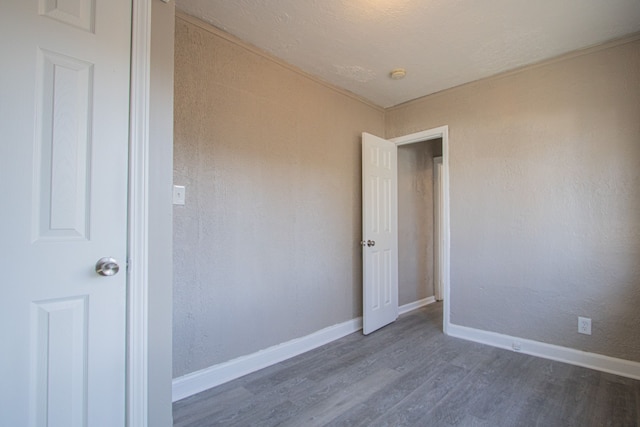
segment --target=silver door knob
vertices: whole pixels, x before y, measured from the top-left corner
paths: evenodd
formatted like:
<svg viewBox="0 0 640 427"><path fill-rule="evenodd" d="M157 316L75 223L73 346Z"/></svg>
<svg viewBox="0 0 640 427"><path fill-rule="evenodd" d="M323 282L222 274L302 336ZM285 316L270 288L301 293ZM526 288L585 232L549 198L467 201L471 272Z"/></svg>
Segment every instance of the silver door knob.
<svg viewBox="0 0 640 427"><path fill-rule="evenodd" d="M106 276L112 276L118 273L119 269L119 265L117 261L113 258L107 257L103 257L97 261L95 266L95 270L99 275Z"/></svg>
<svg viewBox="0 0 640 427"><path fill-rule="evenodd" d="M373 240L368 240L367 242L367 246L370 247L376 246L375 245L375 241Z"/></svg>

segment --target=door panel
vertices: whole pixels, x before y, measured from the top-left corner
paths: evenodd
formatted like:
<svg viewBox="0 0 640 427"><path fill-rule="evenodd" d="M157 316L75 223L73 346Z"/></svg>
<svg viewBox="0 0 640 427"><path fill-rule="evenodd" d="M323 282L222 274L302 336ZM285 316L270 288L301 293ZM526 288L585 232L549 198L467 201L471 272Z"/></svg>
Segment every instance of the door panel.
<svg viewBox="0 0 640 427"><path fill-rule="evenodd" d="M34 189L35 200L33 204L35 240L88 239L90 208L88 194L90 187L90 161L89 157L91 112L92 108L93 64L67 56L39 49L37 78L39 83L36 94L37 137L35 146Z"/></svg>
<svg viewBox="0 0 640 427"><path fill-rule="evenodd" d="M368 334L394 321L398 315L398 263L397 240L397 149L396 144L363 132L362 150L363 199L363 333Z"/></svg>
<svg viewBox="0 0 640 427"><path fill-rule="evenodd" d="M125 385L127 194L131 1L92 0L6 0L0 15L0 54L4 59L0 74L0 174L3 208L0 217L0 256L3 275L0 308L0 341L5 345L0 355L0 412L4 426L121 426L125 419ZM119 260L121 272L107 278L94 272L97 259L108 256Z"/></svg>

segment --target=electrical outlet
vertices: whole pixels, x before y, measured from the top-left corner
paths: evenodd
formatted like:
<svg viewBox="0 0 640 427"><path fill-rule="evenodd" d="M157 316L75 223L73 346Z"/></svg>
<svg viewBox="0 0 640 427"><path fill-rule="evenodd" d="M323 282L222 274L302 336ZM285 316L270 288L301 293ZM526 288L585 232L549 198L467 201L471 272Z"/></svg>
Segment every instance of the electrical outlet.
<svg viewBox="0 0 640 427"><path fill-rule="evenodd" d="M582 317L578 317L578 332L582 334L591 335L591 318Z"/></svg>
<svg viewBox="0 0 640 427"><path fill-rule="evenodd" d="M513 342L512 343L512 349L515 351L521 351L522 346L521 342L515 341Z"/></svg>

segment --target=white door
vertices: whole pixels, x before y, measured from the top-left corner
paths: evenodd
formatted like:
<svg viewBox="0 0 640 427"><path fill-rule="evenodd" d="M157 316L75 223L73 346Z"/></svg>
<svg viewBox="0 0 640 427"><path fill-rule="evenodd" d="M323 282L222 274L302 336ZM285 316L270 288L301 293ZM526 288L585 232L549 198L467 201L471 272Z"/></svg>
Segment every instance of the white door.
<svg viewBox="0 0 640 427"><path fill-rule="evenodd" d="M362 143L362 170L363 204L362 208L363 240L363 333L368 334L394 321L398 316L398 250L397 211L397 148L394 143L363 132Z"/></svg>
<svg viewBox="0 0 640 427"><path fill-rule="evenodd" d="M0 181L1 185L0 242L1 299L0 306L0 424L8 426L44 426L55 427L92 426L124 426L125 414L125 349L127 186L131 5L131 0L3 0L0 15L0 58ZM96 261L105 256L118 260L120 272L110 277L96 274ZM105 265L106 273L113 272L112 265Z"/></svg>

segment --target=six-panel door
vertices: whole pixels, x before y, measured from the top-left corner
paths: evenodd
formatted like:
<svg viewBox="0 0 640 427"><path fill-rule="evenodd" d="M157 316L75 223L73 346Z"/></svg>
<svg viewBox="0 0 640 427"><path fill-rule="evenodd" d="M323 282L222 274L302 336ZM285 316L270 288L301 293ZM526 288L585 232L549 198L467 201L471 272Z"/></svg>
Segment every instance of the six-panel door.
<svg viewBox="0 0 640 427"><path fill-rule="evenodd" d="M398 315L398 259L397 236L397 148L394 143L363 132L362 148L363 222L363 333L368 334L394 321Z"/></svg>
<svg viewBox="0 0 640 427"><path fill-rule="evenodd" d="M2 275L2 296L0 306L1 373L0 398L1 424L9 426L123 426L125 418L125 382L127 182L131 13L131 1L85 0L5 0L0 15L0 53L3 65L0 71L0 180L2 187L2 211L0 225L0 255ZM95 271L96 260L106 256L116 258L122 271L112 277L99 276Z"/></svg>

